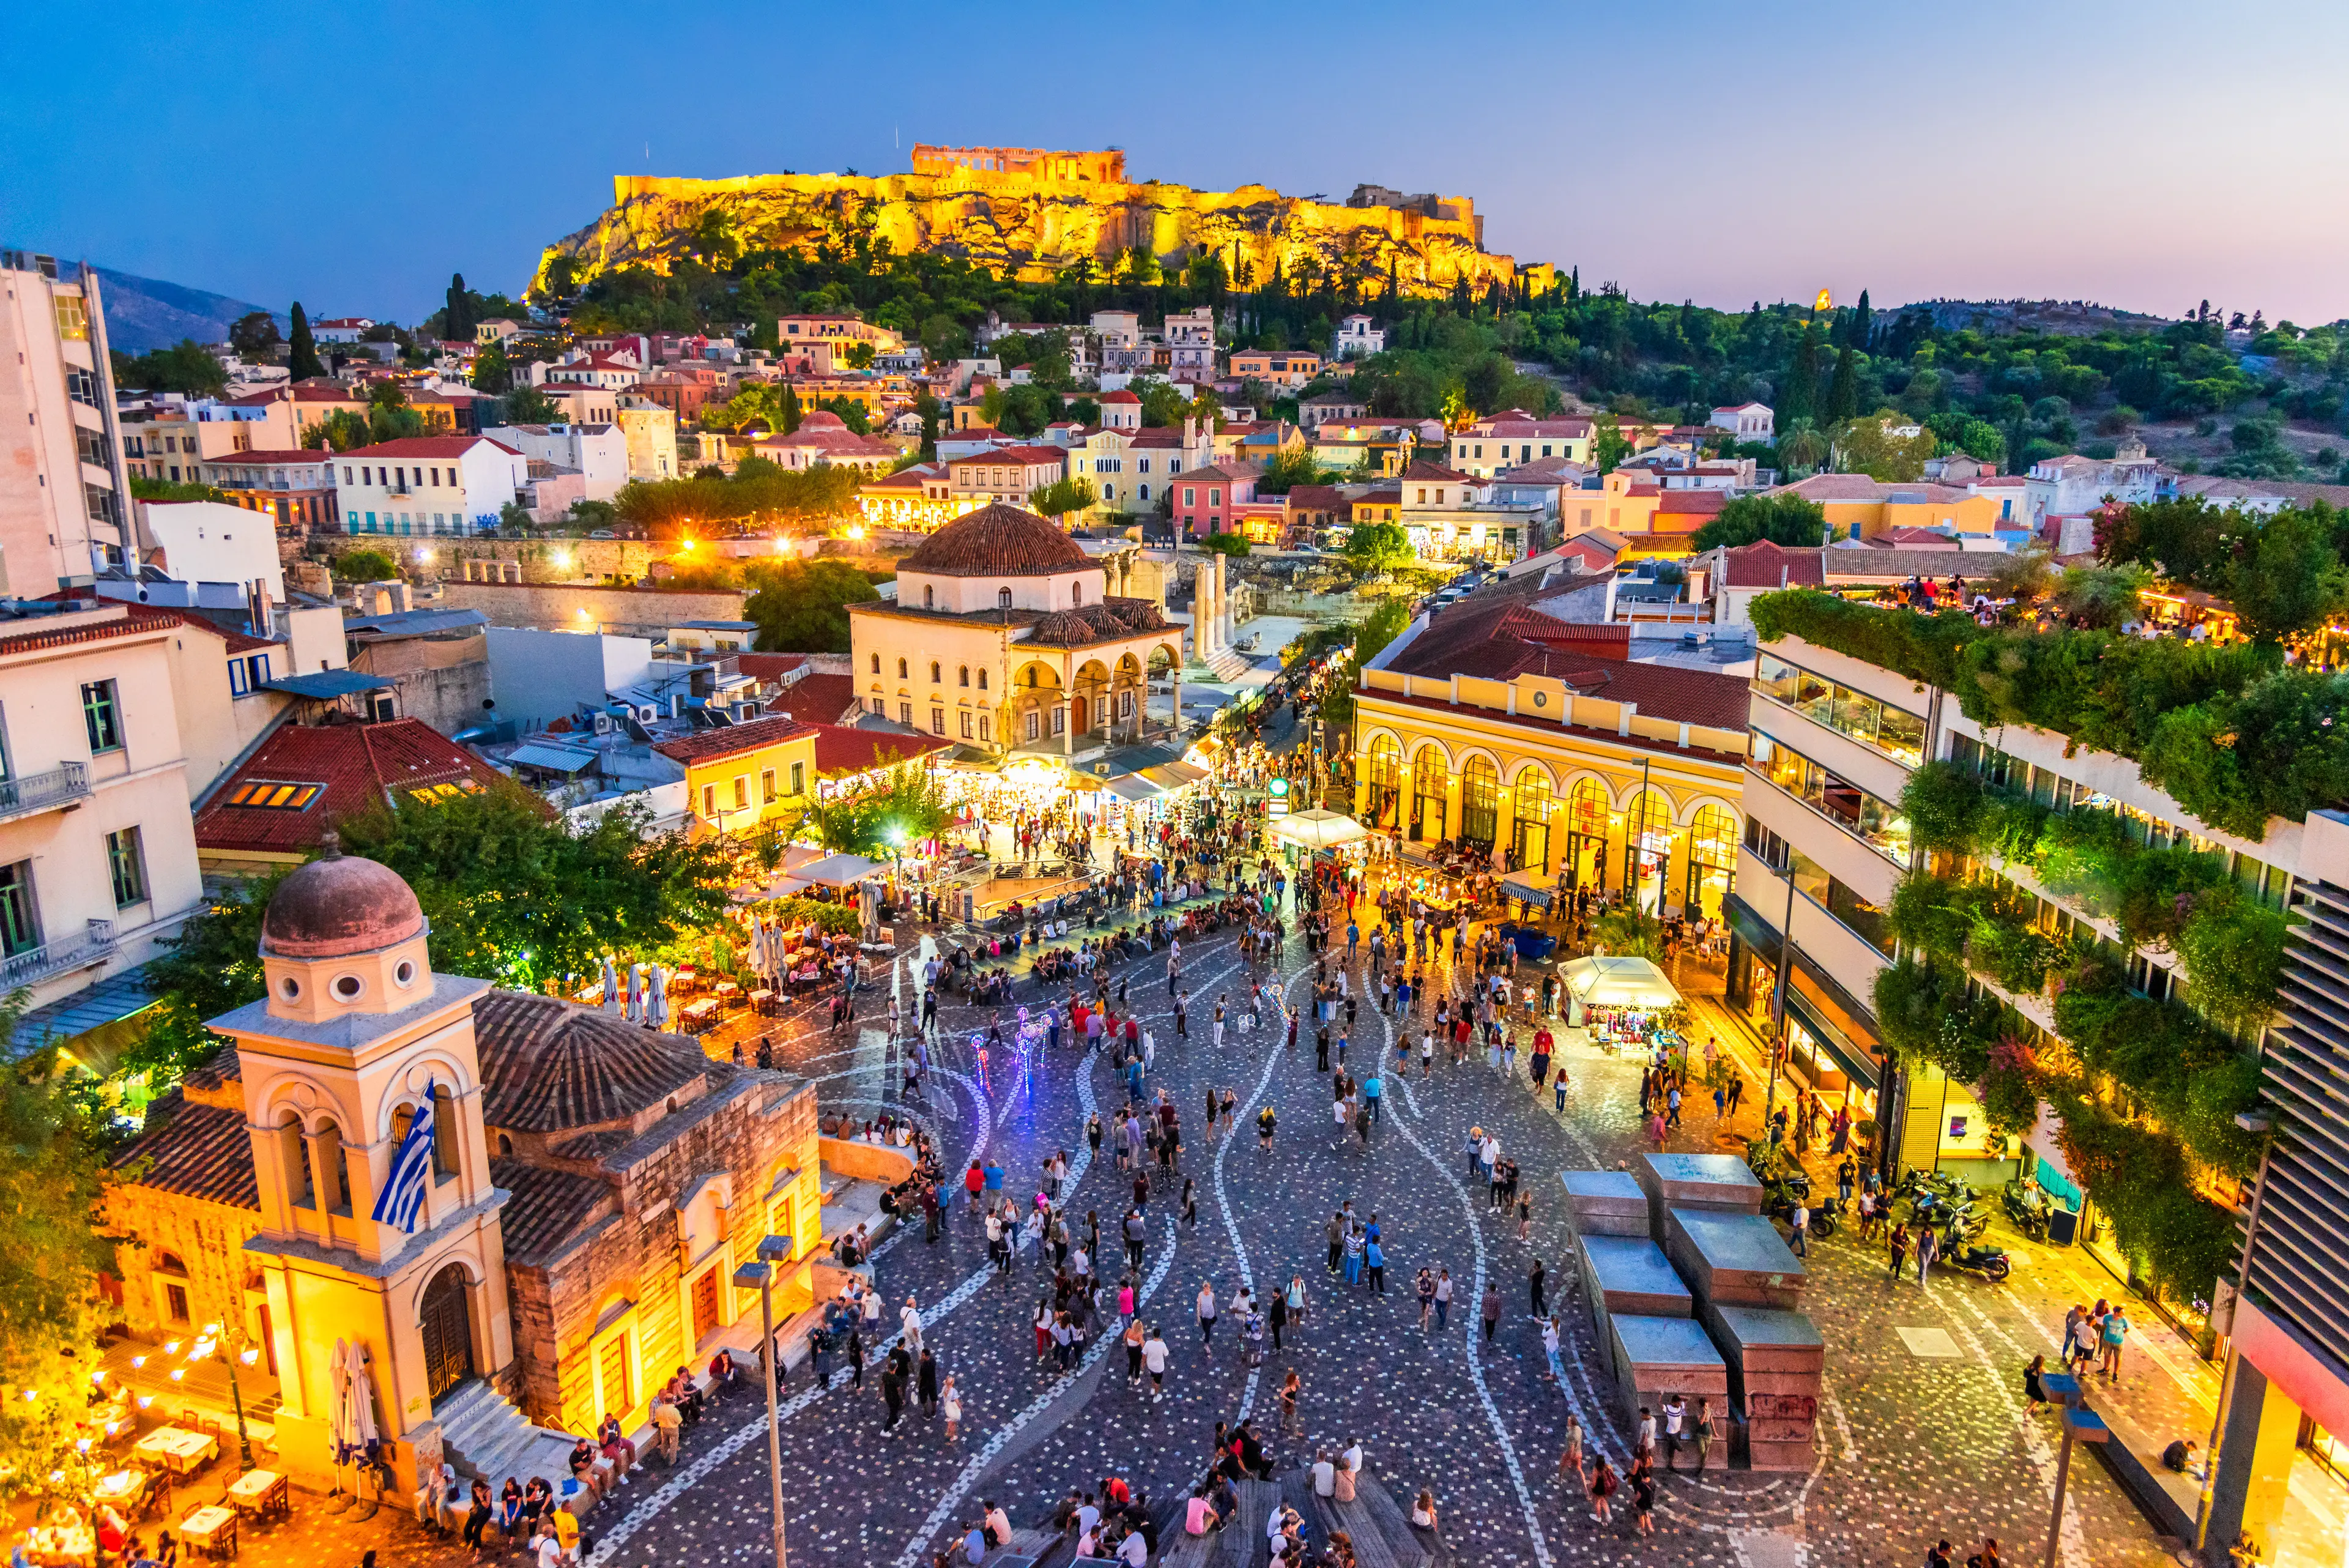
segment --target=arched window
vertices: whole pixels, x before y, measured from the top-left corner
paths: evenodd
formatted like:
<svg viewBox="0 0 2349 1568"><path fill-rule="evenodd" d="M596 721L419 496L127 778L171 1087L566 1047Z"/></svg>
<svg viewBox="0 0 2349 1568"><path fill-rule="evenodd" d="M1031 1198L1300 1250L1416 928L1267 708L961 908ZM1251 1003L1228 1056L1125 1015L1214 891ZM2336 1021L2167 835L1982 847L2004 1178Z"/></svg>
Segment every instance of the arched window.
<svg viewBox="0 0 2349 1568"><path fill-rule="evenodd" d="M978 691L986 691L988 687L988 675L987 670L983 668L978 670L977 683Z"/></svg>
<svg viewBox="0 0 2349 1568"><path fill-rule="evenodd" d="M1443 752L1432 745L1423 746L1414 755L1413 774L1413 784L1408 836L1412 841L1433 842L1446 838L1448 766Z"/></svg>
<svg viewBox="0 0 2349 1568"><path fill-rule="evenodd" d="M1710 805L1699 808L1689 831L1689 860L1683 909L1692 917L1719 918L1723 903L1733 887L1741 831L1735 814L1723 807Z"/></svg>
<svg viewBox="0 0 2349 1568"><path fill-rule="evenodd" d="M969 668L966 665L958 667L958 685L968 688L970 684L970 674Z"/></svg>
<svg viewBox="0 0 2349 1568"><path fill-rule="evenodd" d="M1071 603L1075 606L1081 606L1083 590L1081 581L1071 584Z"/></svg>
<svg viewBox="0 0 2349 1568"><path fill-rule="evenodd" d="M290 1109L283 1113L274 1129L283 1178L289 1202L295 1208L315 1207L314 1183L305 1136L297 1115Z"/></svg>
<svg viewBox="0 0 2349 1568"><path fill-rule="evenodd" d="M450 1085L436 1083L433 1088L433 1147L436 1179L455 1176L459 1171L459 1147L460 1133Z"/></svg>
<svg viewBox="0 0 2349 1568"><path fill-rule="evenodd" d="M1567 810L1567 867L1573 887L1605 887L1607 850L1611 806L1607 789L1596 779L1586 777L1577 780L1569 793Z"/></svg>
<svg viewBox="0 0 2349 1568"><path fill-rule="evenodd" d="M1009 610L1012 606L1012 591L1009 586L999 587L999 609Z"/></svg>
<svg viewBox="0 0 2349 1568"><path fill-rule="evenodd" d="M926 585L923 588L924 607L927 608L935 607L935 587Z"/></svg>
<svg viewBox="0 0 2349 1568"><path fill-rule="evenodd" d="M1664 883L1674 836L1671 799L1661 790L1651 785L1640 794L1628 814L1625 833L1625 870L1623 886L1643 911L1661 918L1664 913Z"/></svg>
<svg viewBox="0 0 2349 1568"><path fill-rule="evenodd" d="M907 660L901 657L897 661L897 674L899 679L903 680L908 678L909 669Z"/></svg>
<svg viewBox="0 0 2349 1568"><path fill-rule="evenodd" d="M1529 766L1519 772L1516 782L1514 823L1511 847L1516 868L1547 869L1548 856L1548 819L1553 801L1552 787L1547 774L1538 767Z"/></svg>
<svg viewBox="0 0 2349 1568"><path fill-rule="evenodd" d="M942 667L938 661L933 660L930 666L930 678L933 683L941 683L942 678Z"/></svg>
<svg viewBox="0 0 2349 1568"><path fill-rule="evenodd" d="M871 657L871 672L875 675L881 674L882 670L881 657L876 651Z"/></svg>
<svg viewBox="0 0 2349 1568"><path fill-rule="evenodd" d="M1489 849L1495 840L1498 826L1498 802L1499 780L1497 769L1489 757L1473 755L1463 769L1463 797L1461 832L1462 838Z"/></svg>
<svg viewBox="0 0 2349 1568"><path fill-rule="evenodd" d="M350 1214L349 1196L345 1177L341 1137L338 1126L331 1120L325 1120L313 1137L316 1147L319 1209L346 1218Z"/></svg>
<svg viewBox="0 0 2349 1568"><path fill-rule="evenodd" d="M1401 761L1400 746L1390 735L1381 735L1373 738L1367 753L1364 779L1368 786L1366 805L1371 819L1375 825L1393 826L1393 812L1398 800Z"/></svg>

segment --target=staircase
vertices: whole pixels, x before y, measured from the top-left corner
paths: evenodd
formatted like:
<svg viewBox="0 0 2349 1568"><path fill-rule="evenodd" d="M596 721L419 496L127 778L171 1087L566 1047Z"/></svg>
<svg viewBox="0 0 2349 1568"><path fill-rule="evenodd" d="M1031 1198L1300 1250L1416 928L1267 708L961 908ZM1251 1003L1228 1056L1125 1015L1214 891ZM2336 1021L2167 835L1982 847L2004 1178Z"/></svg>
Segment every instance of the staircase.
<svg viewBox="0 0 2349 1568"><path fill-rule="evenodd" d="M495 1490L507 1476L543 1477L554 1482L569 1476L569 1455L577 1439L561 1432L533 1426L516 1407L483 1379L474 1378L443 1402L434 1414L441 1428L445 1459L461 1475L481 1480Z"/></svg>
<svg viewBox="0 0 2349 1568"><path fill-rule="evenodd" d="M1206 678L1227 684L1252 668L1252 659L1226 647L1205 659L1195 658L1185 672L1187 678Z"/></svg>

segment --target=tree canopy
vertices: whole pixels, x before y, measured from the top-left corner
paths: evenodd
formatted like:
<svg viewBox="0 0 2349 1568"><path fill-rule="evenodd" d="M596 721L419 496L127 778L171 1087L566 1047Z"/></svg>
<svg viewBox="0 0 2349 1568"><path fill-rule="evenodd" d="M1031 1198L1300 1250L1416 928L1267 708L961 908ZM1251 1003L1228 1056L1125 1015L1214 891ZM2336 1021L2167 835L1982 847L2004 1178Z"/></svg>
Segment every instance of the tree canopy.
<svg viewBox="0 0 2349 1568"><path fill-rule="evenodd" d="M178 345L131 358L116 350L111 358L117 388L158 392L174 392L191 396L217 396L227 389L227 371L219 360L191 338L183 338Z"/></svg>
<svg viewBox="0 0 2349 1568"><path fill-rule="evenodd" d="M760 625L757 645L760 651L847 651L851 646L847 605L876 600L879 596L871 579L861 570L840 560L819 560L762 564L747 574L756 589L745 604L744 615Z"/></svg>
<svg viewBox="0 0 2349 1568"><path fill-rule="evenodd" d="M1735 497L1724 504L1721 512L1699 529L1692 543L1698 553L1723 546L1738 546L1764 540L1788 547L1816 546L1825 542L1826 522L1822 507L1790 493Z"/></svg>
<svg viewBox="0 0 2349 1568"><path fill-rule="evenodd" d="M666 537L695 525L730 524L796 524L839 515L848 508L860 481L856 470L825 465L793 472L756 455L740 460L733 475L631 482L613 500L619 517Z"/></svg>
<svg viewBox="0 0 2349 1568"><path fill-rule="evenodd" d="M1349 560L1360 568L1381 571L1416 561L1417 556L1405 529L1399 524L1374 522L1353 525L1343 550Z"/></svg>

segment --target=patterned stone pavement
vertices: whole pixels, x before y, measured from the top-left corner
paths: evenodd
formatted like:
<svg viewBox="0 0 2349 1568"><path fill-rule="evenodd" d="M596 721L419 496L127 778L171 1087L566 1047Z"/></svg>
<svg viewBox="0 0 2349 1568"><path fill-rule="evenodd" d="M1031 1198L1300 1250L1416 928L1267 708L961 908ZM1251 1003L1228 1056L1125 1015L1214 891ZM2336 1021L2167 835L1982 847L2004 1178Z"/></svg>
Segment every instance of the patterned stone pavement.
<svg viewBox="0 0 2349 1568"><path fill-rule="evenodd" d="M1555 1475L1564 1418L1573 1409L1619 1466L1629 1445L1611 1390L1598 1382L1588 1320L1563 1289L1572 1272L1556 1179L1561 1168L1613 1164L1638 1150L1637 1062L1590 1052L1568 1057L1573 1085L1567 1115L1475 1063L1395 1081L1368 1147L1332 1144L1329 1087L1308 1042L1291 1054L1270 1033L1174 1042L1160 954L1133 965L1132 994L1158 1044L1149 1089L1168 1088L1185 1119L1185 1172L1199 1185L1197 1223L1180 1224L1171 1191L1152 1200L1143 1313L1174 1352L1164 1400L1149 1403L1126 1383L1123 1352L1107 1339L1068 1377L1039 1369L1029 1324L1040 1284L1030 1262L1000 1281L987 1269L979 1231L958 1203L939 1242L904 1231L875 1256L887 1298L919 1297L931 1347L965 1397L962 1440L916 1415L885 1436L877 1388L790 1386L781 1428L789 1544L796 1563L913 1568L991 1497L1028 1525L1067 1492L1119 1473L1156 1499L1187 1486L1204 1469L1215 1423L1252 1414L1282 1468L1357 1438L1396 1497L1433 1488L1458 1561L1475 1565L1631 1561L1769 1568L1781 1563L1917 1564L1939 1534L1970 1552L1993 1534L2011 1563L2044 1552L2054 1477L2053 1416L2023 1417L2018 1368L2032 1351L2054 1347L2043 1303L1961 1276L1897 1284L1845 1235L1814 1246L1808 1307L1828 1340L1829 1416L1812 1475L1667 1477L1654 1537L1634 1537L1626 1507L1605 1527ZM689 1431L677 1472L644 1471L589 1521L589 1568L754 1563L767 1553L768 1489L763 1411L746 1393ZM957 1033L984 1019L951 1007L926 1117L956 1170L983 1146L1021 1192L1053 1147L1081 1158L1083 1116L1122 1103L1123 1088L1103 1064L1066 1048L1021 1085L1000 1052L985 1084ZM877 1033L832 1035L810 1009L776 1028L781 1065L818 1080L827 1106L892 1102L896 1075ZM2075 1466L2058 1555L2064 1568L2153 1563L2168 1555L2137 1510L2085 1459ZM1295 1272L1305 1277L1310 1311L1258 1370L1243 1366L1231 1314L1202 1347L1192 1301L1206 1280L1224 1303L1244 1282L1263 1295ZM1276 974L1299 996L1312 965L1299 940L1276 964L1244 965L1229 935L1185 950L1194 1020L1255 975ZM1322 1226L1342 1201L1380 1218L1389 1255L1387 1295L1348 1289L1327 1271ZM1472 1123L1494 1129L1536 1197L1532 1233L1524 1242L1465 1179L1464 1136ZM1568 1333L1568 1384L1549 1384L1525 1285L1531 1256L1546 1259ZM1112 1229L1130 1195L1106 1148L1069 1195ZM1449 1268L1459 1293L1446 1333L1422 1332L1411 1284L1420 1266ZM1204 1143L1198 1108L1205 1089L1229 1085L1243 1103L1237 1137ZM1497 1281L1508 1310L1494 1344L1480 1344L1475 1304L1485 1278ZM1273 1391L1291 1366L1303 1379L1300 1433L1280 1433ZM1942 1328L1960 1350L1952 1359L1917 1358L1895 1330ZM1388 1044L1394 1026L1365 1004L1354 1062ZM449 1555L409 1529L385 1565ZM1269 1102L1280 1117L1274 1148L1259 1149L1252 1113ZM1674 1147L1712 1148L1717 1129L1697 1115ZM886 1008L885 977L864 1006Z"/></svg>

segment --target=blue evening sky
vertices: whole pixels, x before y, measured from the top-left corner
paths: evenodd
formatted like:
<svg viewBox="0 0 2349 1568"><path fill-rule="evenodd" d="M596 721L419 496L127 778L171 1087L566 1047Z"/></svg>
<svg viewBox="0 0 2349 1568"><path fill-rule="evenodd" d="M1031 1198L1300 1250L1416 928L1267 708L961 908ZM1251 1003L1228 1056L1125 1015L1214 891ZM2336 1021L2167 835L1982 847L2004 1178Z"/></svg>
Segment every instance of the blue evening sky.
<svg viewBox="0 0 2349 1568"><path fill-rule="evenodd" d="M1928 297L2084 297L2171 316L2199 301L2313 324L2349 314L2349 140L2340 133L2349 5L2267 3L1730 4L1095 5L203 5L132 12L80 2L27 7L0 54L0 238L283 307L411 320L434 307L452 269L479 289L520 287L543 244L588 223L610 200L612 174L901 170L915 140L1127 150L1132 172L1214 189L1248 182L1340 199L1360 181L1474 197L1492 249L1579 266L1586 284L1618 280L1636 296L1725 306L1868 287L1879 306Z"/></svg>

